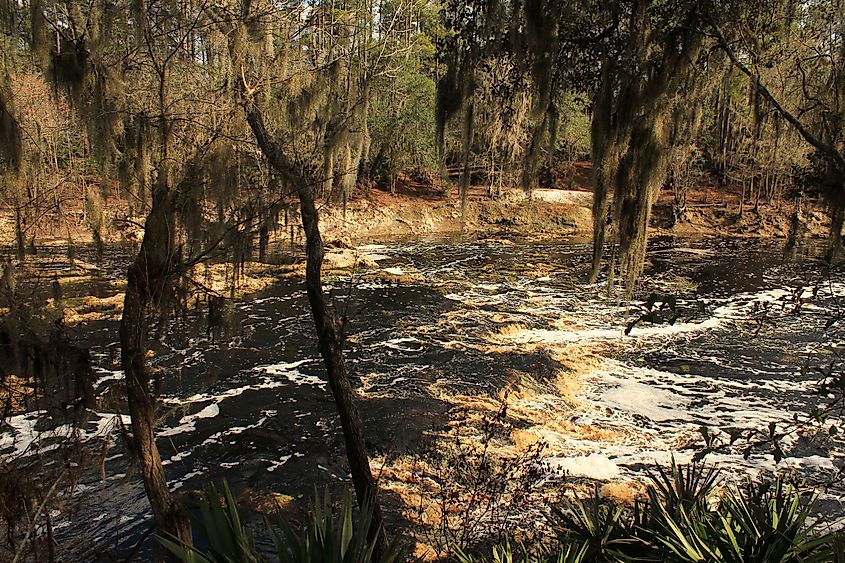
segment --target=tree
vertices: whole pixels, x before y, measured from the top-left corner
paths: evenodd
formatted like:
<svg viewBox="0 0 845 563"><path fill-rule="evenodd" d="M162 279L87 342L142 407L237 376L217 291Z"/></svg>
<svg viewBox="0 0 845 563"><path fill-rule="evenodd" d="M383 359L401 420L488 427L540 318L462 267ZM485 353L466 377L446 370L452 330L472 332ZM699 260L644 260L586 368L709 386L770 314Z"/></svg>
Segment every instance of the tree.
<svg viewBox="0 0 845 563"><path fill-rule="evenodd" d="M322 283L323 243L319 227L317 196L331 197L336 181L335 165L340 147L343 165L340 174L342 190L351 189L369 140L368 128L361 125L366 116L371 80L401 52L391 49L392 36L387 29L377 35L365 24L371 16L365 3L340 4L340 15L327 4L310 5L305 28L295 37L291 31L300 12L295 8L286 9L246 2L216 9L215 18L228 39L229 56L240 78L236 94L259 149L280 179L286 193L297 197L306 241L306 289L318 340L318 345L341 422L353 483L360 506L373 505L371 540L375 542L374 561L387 552L387 540L376 482L371 473L363 426L354 398L343 353L345 327L339 315L327 300ZM260 24L281 31L273 50L263 48L249 31ZM267 119L278 102L286 105L287 113L270 125ZM274 57L284 60L283 66L269 64Z"/></svg>
<svg viewBox="0 0 845 563"><path fill-rule="evenodd" d="M22 134L19 122L15 112L10 67L13 63L14 45L14 38L16 37L17 15L12 6L7 6L0 15L0 25L3 33L0 37L0 46L3 50L0 73L0 174L0 190L12 193L16 212L16 238L18 259L24 259L24 247L21 211L19 203L18 181L23 167L22 142Z"/></svg>
<svg viewBox="0 0 845 563"><path fill-rule="evenodd" d="M490 155L482 158L489 176L494 176L497 160L502 166L509 162L519 163L519 183L529 193L536 177L540 155L547 146L554 147L559 120L557 93L566 83L562 61L569 37L561 27L581 6L541 0L530 0L524 3L478 2L471 0L455 0L446 3L443 12L446 32L438 48L445 67L437 85L436 127L438 155L441 161L441 175L446 176L446 129L451 120L460 116L460 155L461 167L459 190L463 210L465 206L472 173L471 160L477 132L494 144Z"/></svg>
<svg viewBox="0 0 845 563"><path fill-rule="evenodd" d="M210 62L215 44L202 8L178 2L148 4L44 3L33 6L33 30L47 22L56 37L55 43L33 43L35 49L49 49L50 72L58 88L65 90L87 130L87 137L103 177L119 179L139 210L148 209L140 250L128 270L120 332L121 353L132 432L130 442L158 528L190 545L191 537L190 522L168 488L155 438L156 400L148 358L149 332L156 323L164 324L169 309L176 305L174 291L195 264L214 255L242 256L240 229L249 222L250 209L231 206L232 176L226 173L241 163L218 165L221 153L228 154L222 137L235 135L225 111L227 97L220 68Z"/></svg>
<svg viewBox="0 0 845 563"><path fill-rule="evenodd" d="M614 226L615 234L609 267L609 280L612 287L617 265L624 281L625 295L630 296L643 269L651 208L665 180L673 146L682 130L683 102L697 88L696 79L705 69L695 68L705 42L699 24L709 7L707 3L691 2L657 2L650 0L639 0L629 3L613 3L611 15L613 33L611 41L601 63L601 74L593 104L592 139L594 201L593 208L593 257L590 281L594 283L600 273L608 224Z"/></svg>
<svg viewBox="0 0 845 563"><path fill-rule="evenodd" d="M831 224L827 254L832 261L843 258L842 228L845 223L845 23L845 4L837 0L819 0L799 5L793 2L777 2L764 17L769 25L751 41L742 25L727 26L711 19L710 27L719 47L725 52L733 65L749 79L757 95L783 117L814 150L811 160L816 182L830 202ZM785 68L791 81L800 86L800 94L789 98L776 95L771 87L763 82L761 68L771 64L772 53L787 61Z"/></svg>

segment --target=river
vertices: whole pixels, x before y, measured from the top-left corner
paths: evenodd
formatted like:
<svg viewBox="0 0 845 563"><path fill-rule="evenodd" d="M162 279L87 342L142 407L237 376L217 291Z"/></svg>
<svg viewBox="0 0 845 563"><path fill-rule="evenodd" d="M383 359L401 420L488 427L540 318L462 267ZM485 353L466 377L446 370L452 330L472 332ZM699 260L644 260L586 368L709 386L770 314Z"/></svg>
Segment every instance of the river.
<svg viewBox="0 0 845 563"><path fill-rule="evenodd" d="M368 447L381 459L424 450L460 407L506 397L522 436L546 442L543 465L564 480L641 481L647 468L675 459L686 463L705 446L701 428L719 444L742 430L783 429L818 406L816 366L831 364L845 339L842 321L825 326L845 298L845 279L828 274L813 247L785 263L780 245L771 241L667 238L651 242L645 276L633 303L609 296L605 285L585 286L590 248L583 239L549 242L437 239L360 246L359 251L375 261L377 268L329 279L331 294L347 319L348 359L368 433ZM237 491L247 487L299 495L346 478L342 438L318 357L303 285L299 280L284 280L237 303L230 331L212 340L196 316L157 346L154 364L162 376L160 390L166 413L159 432L159 445L173 489L197 489L211 479L226 478ZM95 544L124 553L149 525L144 491L127 467L127 453L115 437L105 465L105 481L92 474L78 485L72 517L57 515L56 534L73 552ZM835 524L845 513L845 490L837 481L845 460L839 435L810 439L805 432L783 437L779 462L767 443L747 449L743 440L706 456L728 476L741 477L782 470L799 474L820 492L819 516ZM101 393L119 381L114 342L93 350ZM93 420L88 430L106 433L115 416L106 409ZM7 449L15 432L25 439L27 417L18 417L3 439ZM114 340L115 323L91 323L101 342Z"/></svg>

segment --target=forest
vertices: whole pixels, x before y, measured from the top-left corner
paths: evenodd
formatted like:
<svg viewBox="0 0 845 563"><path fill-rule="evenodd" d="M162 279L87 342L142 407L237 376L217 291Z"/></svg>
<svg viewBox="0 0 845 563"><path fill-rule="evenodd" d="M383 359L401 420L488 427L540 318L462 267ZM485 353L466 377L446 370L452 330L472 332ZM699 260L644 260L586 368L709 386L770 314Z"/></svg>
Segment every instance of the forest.
<svg viewBox="0 0 845 563"><path fill-rule="evenodd" d="M0 551L1 561L581 562L585 561L760 562L845 561L845 240L845 0L0 0Z"/></svg>

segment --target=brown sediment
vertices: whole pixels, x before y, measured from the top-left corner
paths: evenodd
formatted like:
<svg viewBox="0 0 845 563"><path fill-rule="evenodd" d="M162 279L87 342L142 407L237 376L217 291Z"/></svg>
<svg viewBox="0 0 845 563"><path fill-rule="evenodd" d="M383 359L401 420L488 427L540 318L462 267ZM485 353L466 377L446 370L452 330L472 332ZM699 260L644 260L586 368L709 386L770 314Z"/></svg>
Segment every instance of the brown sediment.
<svg viewBox="0 0 845 563"><path fill-rule="evenodd" d="M236 500L238 505L262 514L273 515L292 512L296 508L297 498L288 494L276 492L272 490L247 487L240 492Z"/></svg>
<svg viewBox="0 0 845 563"><path fill-rule="evenodd" d="M546 350L550 357L564 368L568 373L577 377L582 377L601 368L605 360L605 355L609 350L609 343L594 343L547 346ZM568 382L563 388L569 388Z"/></svg>
<svg viewBox="0 0 845 563"><path fill-rule="evenodd" d="M429 539L450 522L456 525L473 493L461 483L440 481L452 455L467 444L481 444L493 467L524 463L528 460L538 461L548 456L571 455L571 441L611 444L627 443L636 438L631 431L576 422L576 416L591 408L581 403L583 379L593 370L601 367L600 346L556 346L545 350L561 367L552 377L538 378L526 372L512 371L497 393L465 393L443 379L429 385L429 394L451 405L448 421L439 429L428 433L434 454L425 458L408 456L396 459L374 460L374 471L380 472L380 486L393 494L400 505L395 508L410 523L417 554L425 561L444 556ZM640 493L638 484L620 481L611 483L603 489L602 495L620 503L631 503ZM528 493L535 500L548 504L550 498L571 487L567 485L556 491L540 490ZM517 333L524 327L514 322L490 333L493 339L503 334ZM522 514L523 524L530 527L532 518Z"/></svg>
<svg viewBox="0 0 845 563"><path fill-rule="evenodd" d="M33 396L36 386L34 378L30 377L22 377L12 374L8 374L2 380L2 384L0 384L0 404L10 412L14 413L19 412L26 407L26 401Z"/></svg>
<svg viewBox="0 0 845 563"><path fill-rule="evenodd" d="M284 277L297 276L304 272L304 265L271 265L258 262L244 262L237 274L234 296L240 297L263 290ZM207 290L222 294L230 294L234 275L233 264L226 262L219 263L208 263L196 266L192 273L192 278L202 284Z"/></svg>
<svg viewBox="0 0 845 563"><path fill-rule="evenodd" d="M528 330L528 328L525 324L517 323L513 323L501 327L489 333L489 338L493 339L506 338Z"/></svg>

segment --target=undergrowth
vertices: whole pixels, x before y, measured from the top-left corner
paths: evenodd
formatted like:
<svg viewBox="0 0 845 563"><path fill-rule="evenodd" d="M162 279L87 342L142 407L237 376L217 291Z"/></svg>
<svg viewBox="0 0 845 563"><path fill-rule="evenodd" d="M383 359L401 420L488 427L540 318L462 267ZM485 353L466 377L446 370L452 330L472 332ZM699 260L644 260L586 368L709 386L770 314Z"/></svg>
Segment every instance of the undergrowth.
<svg viewBox="0 0 845 563"><path fill-rule="evenodd" d="M817 496L779 479L718 486L718 470L699 464L681 466L673 463L652 473L644 496L631 507L618 506L595 494L586 499L574 498L548 509L547 522L550 540L516 544L506 538L484 554L467 546L452 546L452 559L462 563L559 563L656 561L671 563L734 563L845 562L845 537L840 533L823 533L810 518ZM339 514L333 514L330 496L317 497L304 525L297 527L278 521L267 521L276 551L275 560L291 563L341 562L364 563L372 560L373 545L369 542L371 509L365 506L354 518L351 493L344 494ZM256 549L251 534L245 529L229 488L224 484L221 492L214 486L207 487L196 528L208 547L204 549L184 547L164 537L158 540L169 552L185 562L256 562L266 560ZM410 560L405 551L395 548L378 561L387 563Z"/></svg>

